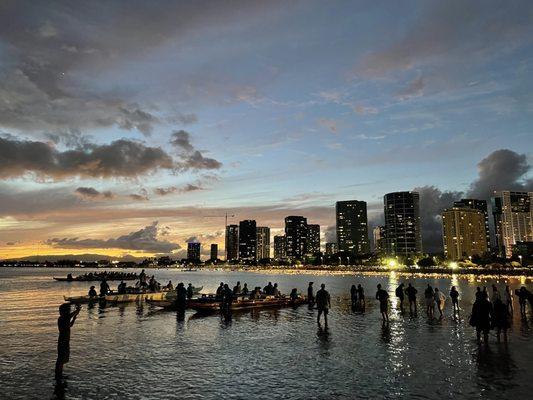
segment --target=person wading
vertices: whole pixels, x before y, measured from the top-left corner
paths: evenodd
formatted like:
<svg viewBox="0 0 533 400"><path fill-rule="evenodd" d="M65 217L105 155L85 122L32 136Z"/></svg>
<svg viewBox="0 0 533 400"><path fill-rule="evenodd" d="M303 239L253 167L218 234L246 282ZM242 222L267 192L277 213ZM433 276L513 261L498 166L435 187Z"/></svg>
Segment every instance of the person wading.
<svg viewBox="0 0 533 400"><path fill-rule="evenodd" d="M55 377L56 381L61 381L63 377L63 368L64 364L69 362L70 350L70 334L71 328L74 324L81 309L81 305L77 305L75 311L71 313L71 308L69 303L64 303L59 307L58 330L59 330L58 345L57 349L58 353L55 369Z"/></svg>
<svg viewBox="0 0 533 400"><path fill-rule="evenodd" d="M325 289L325 284L321 284L321 289L317 291L316 296L316 303L318 311L317 322L320 325L320 318L323 313L324 315L324 320L326 327L328 323L327 317L329 310L331 306L330 298L330 294Z"/></svg>
<svg viewBox="0 0 533 400"><path fill-rule="evenodd" d="M384 324L389 322L388 311L388 301L389 295L387 291L383 290L381 284L378 284L377 287L376 298L379 302L380 306L380 311L383 321Z"/></svg>

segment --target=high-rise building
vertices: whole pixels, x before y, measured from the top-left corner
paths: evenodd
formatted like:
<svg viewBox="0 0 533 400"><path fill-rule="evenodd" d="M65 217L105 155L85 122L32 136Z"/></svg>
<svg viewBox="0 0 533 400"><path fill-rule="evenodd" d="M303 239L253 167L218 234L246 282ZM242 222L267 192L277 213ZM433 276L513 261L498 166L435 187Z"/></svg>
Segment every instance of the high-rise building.
<svg viewBox="0 0 533 400"><path fill-rule="evenodd" d="M302 216L289 216L285 218L286 257L292 259L302 259L306 253L307 247L307 219Z"/></svg>
<svg viewBox="0 0 533 400"><path fill-rule="evenodd" d="M533 192L496 191L492 200L492 209L496 233L496 238L499 254L508 258L512 256L512 246L518 242L524 242L533 241Z"/></svg>
<svg viewBox="0 0 533 400"><path fill-rule="evenodd" d="M418 254L422 252L422 242L420 224L419 197L419 192L391 192L384 196L385 232L385 250L387 254L395 256L410 256Z"/></svg>
<svg viewBox="0 0 533 400"><path fill-rule="evenodd" d="M187 257L188 261L194 261L192 262L200 261L201 245L201 243L195 242L189 242L187 246Z"/></svg>
<svg viewBox="0 0 533 400"><path fill-rule="evenodd" d="M487 252L488 248L487 243L485 224L485 214L478 209L466 207L455 207L444 210L442 215L443 235L444 253L447 258L453 260L459 260L476 255L480 256Z"/></svg>
<svg viewBox="0 0 533 400"><path fill-rule="evenodd" d="M336 203L336 218L337 240L339 251L348 252L354 254L364 254L369 253L368 224L367 217L367 205L365 201L350 200L348 201L340 201Z"/></svg>
<svg viewBox="0 0 533 400"><path fill-rule="evenodd" d="M384 247L385 227L383 226L377 226L373 229L374 251L376 253L381 253L384 251Z"/></svg>
<svg viewBox="0 0 533 400"><path fill-rule="evenodd" d="M213 260L213 261L218 259L218 244L211 244L210 251L210 259Z"/></svg>
<svg viewBox="0 0 533 400"><path fill-rule="evenodd" d="M316 224L307 224L307 254L316 254L320 253L320 225Z"/></svg>
<svg viewBox="0 0 533 400"><path fill-rule="evenodd" d="M489 251L491 247L491 237L489 227L489 217L487 205L487 200L471 199L462 199L454 202L454 207L462 207L475 209L483 213L485 220L485 224L486 240Z"/></svg>
<svg viewBox="0 0 533 400"><path fill-rule="evenodd" d="M270 227L257 227L257 252L256 257L258 260L270 258Z"/></svg>
<svg viewBox="0 0 533 400"><path fill-rule="evenodd" d="M333 242L329 242L325 244L326 255L333 255L337 253L338 253L338 248L337 243Z"/></svg>
<svg viewBox="0 0 533 400"><path fill-rule="evenodd" d="M226 261L233 261L238 259L239 251L239 225L228 225L226 228L226 238L225 242L226 256Z"/></svg>
<svg viewBox="0 0 533 400"><path fill-rule="evenodd" d="M278 236L274 236L274 258L278 260L286 258L286 245L285 236L283 235L276 235Z"/></svg>
<svg viewBox="0 0 533 400"><path fill-rule="evenodd" d="M239 259L242 261L252 261L256 260L257 246L257 229L255 220L244 220L239 222Z"/></svg>

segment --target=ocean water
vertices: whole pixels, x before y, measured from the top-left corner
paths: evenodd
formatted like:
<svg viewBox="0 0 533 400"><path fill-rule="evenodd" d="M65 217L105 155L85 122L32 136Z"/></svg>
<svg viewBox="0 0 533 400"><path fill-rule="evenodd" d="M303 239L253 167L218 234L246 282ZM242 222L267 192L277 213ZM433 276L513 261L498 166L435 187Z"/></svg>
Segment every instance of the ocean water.
<svg viewBox="0 0 533 400"><path fill-rule="evenodd" d="M72 330L70 362L65 365L66 385L56 386L53 378L57 341L57 309L65 295L83 295L89 290L90 282L54 282L51 276L65 276L68 271L39 268L0 268L0 399L146 399L169 398L205 399L367 399L477 399L528 398L533 391L533 318L528 304L528 319L520 319L517 301L508 343L498 343L492 331L489 346L478 346L468 320L476 286L489 286L494 282L502 291L507 283L513 289L524 285L533 291L533 283L525 278L485 279L479 277L435 275L415 276L398 273L376 274L270 273L214 271L180 272L169 270L148 270L164 283L171 279L175 285L181 281L204 287L204 292L213 292L221 281L234 285L238 280L252 288L276 281L282 292L287 293L294 287L305 293L309 281L313 281L316 289L324 282L332 297L328 329L317 327L316 311L304 306L294 309L269 310L235 313L230 322L218 315L202 316L188 310L184 321L178 321L176 313L163 311L143 303L117 306L84 306ZM428 319L423 308L423 290L428 283L447 294L453 284L460 290L461 313L458 319L452 318L449 298L443 319ZM411 282L419 289L419 316L400 313L394 291L399 282ZM390 293L391 321L388 327L383 327L375 294L378 282ZM350 308L349 289L353 283L361 283L366 288L367 304L365 313L355 312ZM74 275L85 271L73 270Z"/></svg>

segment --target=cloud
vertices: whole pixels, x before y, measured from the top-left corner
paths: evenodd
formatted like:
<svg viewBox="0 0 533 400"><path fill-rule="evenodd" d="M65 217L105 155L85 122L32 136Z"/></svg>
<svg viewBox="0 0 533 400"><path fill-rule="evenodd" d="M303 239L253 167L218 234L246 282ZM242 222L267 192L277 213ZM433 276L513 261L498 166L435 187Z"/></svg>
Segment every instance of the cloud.
<svg viewBox="0 0 533 400"><path fill-rule="evenodd" d="M112 199L116 196L110 191L105 191L101 192L91 187L79 187L75 190L75 194L79 196L84 199L94 200L107 199Z"/></svg>
<svg viewBox="0 0 533 400"><path fill-rule="evenodd" d="M463 58L473 59L474 54L487 54L493 56L499 53L494 49L499 46L527 42L531 36L531 14L533 10L533 3L527 1L511 1L503 5L499 0L475 0L466 2L461 0L435 1L420 13L412 26L385 48L370 53L361 60L355 71L367 76L382 76L391 71L412 69L426 63L444 63Z"/></svg>
<svg viewBox="0 0 533 400"><path fill-rule="evenodd" d="M501 149L493 152L478 163L478 177L471 185L467 196L482 199L488 199L492 196L494 191L499 190L528 191L533 191L533 179L527 179L527 175L531 168L525 154L519 154L513 151L506 149Z"/></svg>
<svg viewBox="0 0 533 400"><path fill-rule="evenodd" d="M442 191L434 186L423 186L412 189L420 194L420 207L421 229L423 244L423 251L432 253L435 252L441 252L443 248L442 229L442 223L441 216L444 209L453 206L453 202L459 200L463 193L455 191Z"/></svg>
<svg viewBox="0 0 533 400"><path fill-rule="evenodd" d="M201 153L193 148L191 152L187 152L181 155L179 160L175 160L161 148L147 146L141 142L125 139L120 139L107 144L95 144L84 140L78 148L62 151L52 143L20 139L8 135L0 138L0 178L5 179L16 178L29 175L41 179L47 179L60 180L77 177L82 178L133 178L163 170L169 170L173 172L190 170L215 169L220 168L222 164L215 159L203 157Z"/></svg>
<svg viewBox="0 0 533 400"><path fill-rule="evenodd" d="M373 114L377 114L379 110L375 107L369 106L365 106L358 104L353 107L354 112L355 112L362 115Z"/></svg>
<svg viewBox="0 0 533 400"><path fill-rule="evenodd" d="M138 201L149 201L148 191L147 190L143 188L144 189L141 189L139 194L129 194L128 197L133 200Z"/></svg>
<svg viewBox="0 0 533 400"><path fill-rule="evenodd" d="M185 193L195 191L204 190L204 188L199 185L193 184L187 184L181 187L172 186L164 188L156 188L154 189L154 193L160 196L165 196L170 194L179 193Z"/></svg>
<svg viewBox="0 0 533 400"><path fill-rule="evenodd" d="M53 238L46 241L48 245L59 248L66 248L77 249L88 248L111 249L109 248L120 249L134 250L152 253L168 253L181 248L178 244L158 239L158 222L154 221L151 225L134 232L116 238L106 239L90 239L68 238Z"/></svg>
<svg viewBox="0 0 533 400"><path fill-rule="evenodd" d="M325 239L326 243L335 243L337 242L336 225L328 225L325 230Z"/></svg>
<svg viewBox="0 0 533 400"><path fill-rule="evenodd" d="M413 97L418 97L423 95L423 90L426 85L426 83L423 77L419 77L410 82L405 88L397 93L397 97L401 100L406 100Z"/></svg>
<svg viewBox="0 0 533 400"><path fill-rule="evenodd" d="M338 134L338 128L337 123L335 120L326 118L322 118L318 120L318 124L322 127L329 130L331 132L336 134L337 132Z"/></svg>
<svg viewBox="0 0 533 400"><path fill-rule="evenodd" d="M174 120L184 125L187 125L195 123L199 120L198 119L197 115L193 113L188 113L190 114L180 114L176 116Z"/></svg>
<svg viewBox="0 0 533 400"><path fill-rule="evenodd" d="M183 130L172 132L170 143L179 151L184 164L187 168L200 170L201 169L218 169L222 167L222 163L217 160L212 158L204 157L200 151L193 146L190 140L190 134Z"/></svg>

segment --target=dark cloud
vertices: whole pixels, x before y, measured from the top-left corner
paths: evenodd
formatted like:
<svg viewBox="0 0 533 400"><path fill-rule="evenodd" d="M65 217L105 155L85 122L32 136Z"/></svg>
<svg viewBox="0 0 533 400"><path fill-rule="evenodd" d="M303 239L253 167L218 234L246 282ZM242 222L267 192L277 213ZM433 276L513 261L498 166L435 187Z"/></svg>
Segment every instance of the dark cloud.
<svg viewBox="0 0 533 400"><path fill-rule="evenodd" d="M533 191L533 179L527 179L527 175L531 168L525 154L519 154L513 151L506 149L501 149L493 152L478 163L478 179L472 183L468 195L470 197L488 200L493 194L494 190Z"/></svg>
<svg viewBox="0 0 533 400"><path fill-rule="evenodd" d="M194 169L221 169L222 163L212 158L204 157L201 152L196 149L192 144L190 140L190 134L183 130L179 130L172 133L170 142L179 152L184 164L189 168Z"/></svg>
<svg viewBox="0 0 533 400"><path fill-rule="evenodd" d="M335 243L337 242L336 225L329 225L326 227L325 234L325 241L328 243Z"/></svg>
<svg viewBox="0 0 533 400"><path fill-rule="evenodd" d="M430 253L437 252L442 252L443 248L442 235L442 222L441 217L443 210L452 206L454 201L459 200L463 193L452 191L443 191L433 186L424 186L413 189L420 194L420 207L421 229L423 244L423 250Z"/></svg>
<svg viewBox="0 0 533 400"><path fill-rule="evenodd" d="M81 197L81 198L93 200L98 199L112 199L116 196L110 191L105 191L101 192L91 187L79 187L75 190L75 194Z"/></svg>
<svg viewBox="0 0 533 400"><path fill-rule="evenodd" d="M522 0L503 2L496 0L476 0L470 1L448 0L446 1L427 2L426 10L418 14L412 27L385 48L371 53L361 61L357 71L372 76L381 75L390 71L415 68L421 64L445 58L444 63L461 58L472 59L473 54L498 54L494 49L504 43L506 47L522 42L527 42L531 39L533 5L532 1Z"/></svg>
<svg viewBox="0 0 533 400"><path fill-rule="evenodd" d="M197 150L190 154L184 154L180 155L181 160L175 160L160 147L150 147L140 142L124 139L114 141L109 144L95 144L84 141L82 147L64 151L60 151L57 147L50 143L20 139L9 135L0 138L0 178L6 179L20 177L28 175L41 179L47 179L60 180L74 177L87 178L132 178L162 170L169 170L173 172L189 170L212 169L220 168L221 163L216 160L203 157Z"/></svg>
<svg viewBox="0 0 533 400"><path fill-rule="evenodd" d="M129 194L128 197L133 200L138 201L149 201L148 191L147 190L143 188L142 190L141 188L138 194Z"/></svg>
<svg viewBox="0 0 533 400"><path fill-rule="evenodd" d="M116 238L106 239L90 239L68 238L54 238L47 240L46 244L60 248L73 248L77 249L84 248L109 248L133 250L154 253L168 253L181 248L178 244L158 239L157 220L150 225L137 231Z"/></svg>

